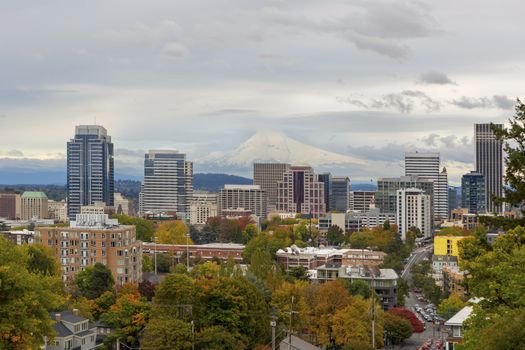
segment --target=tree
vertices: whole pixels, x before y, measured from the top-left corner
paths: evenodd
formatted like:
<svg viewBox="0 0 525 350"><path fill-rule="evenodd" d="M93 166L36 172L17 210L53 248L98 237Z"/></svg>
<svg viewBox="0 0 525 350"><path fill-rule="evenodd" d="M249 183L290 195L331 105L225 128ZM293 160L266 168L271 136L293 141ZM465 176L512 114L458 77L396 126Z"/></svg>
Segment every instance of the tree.
<svg viewBox="0 0 525 350"><path fill-rule="evenodd" d="M29 256L28 267L29 271L34 273L51 276L60 276L60 267L56 259L50 249L40 244L32 244L23 246Z"/></svg>
<svg viewBox="0 0 525 350"><path fill-rule="evenodd" d="M372 294L372 291L370 287L365 281L361 280L356 280L352 281L346 280L345 279L344 284L347 289L352 296L360 296L366 299L370 298Z"/></svg>
<svg viewBox="0 0 525 350"><path fill-rule="evenodd" d="M424 331L425 329L424 325L413 312L408 309L399 307L395 308L393 308L388 311L388 313L403 318L409 322L412 328L412 332L415 333L420 333Z"/></svg>
<svg viewBox="0 0 525 350"><path fill-rule="evenodd" d="M506 170L505 171L505 181L509 186L504 188L504 197L495 199L499 203L506 202L514 205L523 203L525 196L525 105L520 99L516 99L515 114L509 121L511 127L501 129L496 127L495 125L491 125L496 137L504 142L504 150L507 155L505 159Z"/></svg>
<svg viewBox="0 0 525 350"><path fill-rule="evenodd" d="M158 253L156 254L157 264L157 271L160 273L166 273L170 272L170 268L172 267L173 263L173 259L169 254L165 253ZM155 259L154 255L151 260L152 260L152 265L154 265L154 259ZM152 269L154 269L154 266L153 267Z"/></svg>
<svg viewBox="0 0 525 350"><path fill-rule="evenodd" d="M167 317L155 317L150 320L145 328L143 336L141 340L141 347L145 349L178 349L183 350L188 349L192 349L193 337L191 323L178 319Z"/></svg>
<svg viewBox="0 0 525 350"><path fill-rule="evenodd" d="M117 219L118 219L119 223L123 225L134 225L136 228L136 239L146 242L152 242L155 231L155 226L153 222L148 220L137 217L132 217L121 214L112 216Z"/></svg>
<svg viewBox="0 0 525 350"><path fill-rule="evenodd" d="M327 242L331 245L339 245L343 243L344 243L345 239L344 231L338 226L336 225L332 225L328 230L326 236Z"/></svg>
<svg viewBox="0 0 525 350"><path fill-rule="evenodd" d="M266 232L262 232L258 234L254 237L247 243L243 252L243 258L245 262L249 264L251 262L252 256L256 251L266 251L270 253L273 259L277 250L291 245L291 239L287 235L287 233L280 232L276 232L272 235Z"/></svg>
<svg viewBox="0 0 525 350"><path fill-rule="evenodd" d="M287 272L287 276L291 277L294 280L301 280L305 281L309 279L308 269L302 266L298 266L294 267L290 267L288 271Z"/></svg>
<svg viewBox="0 0 525 350"><path fill-rule="evenodd" d="M95 299L102 295L105 291L114 291L114 280L111 271L104 265L100 263L97 263L93 266L87 267L86 269L78 273L75 279L75 283L78 287L82 296L83 296L89 299Z"/></svg>
<svg viewBox="0 0 525 350"><path fill-rule="evenodd" d="M259 231L256 225L252 224L248 224L242 233L243 235L243 242L241 243L245 244L249 241L259 233Z"/></svg>
<svg viewBox="0 0 525 350"><path fill-rule="evenodd" d="M401 343L412 335L412 327L409 321L402 317L396 315L392 313L386 313L384 319L384 331L387 337L394 345Z"/></svg>
<svg viewBox="0 0 525 350"><path fill-rule="evenodd" d="M145 272L152 272L154 269L153 262L150 256L146 254L143 254L142 257L142 271Z"/></svg>
<svg viewBox="0 0 525 350"><path fill-rule="evenodd" d="M371 314L372 300L365 300L359 297L354 297L349 305L336 311L333 317L333 326L332 335L337 345L352 345L355 347L356 343L361 344L372 344L372 335ZM383 347L383 311L379 305L375 305L376 326L375 338L376 346Z"/></svg>
<svg viewBox="0 0 525 350"><path fill-rule="evenodd" d="M188 236L189 230L186 224L182 221L178 220L164 222L160 225L156 233L157 242L161 244L194 244Z"/></svg>
<svg viewBox="0 0 525 350"><path fill-rule="evenodd" d="M29 268L30 257L26 249L14 245L0 236L0 348L8 350L38 348L43 344L44 336L52 339L54 335L53 322L49 316L49 312L58 308L63 302L61 291L62 283L60 277L43 273L37 269Z"/></svg>
<svg viewBox="0 0 525 350"><path fill-rule="evenodd" d="M149 317L150 307L145 298L141 297L136 287L132 285L122 288L117 296L115 304L110 307L108 312L102 315L102 321L112 327L113 331L108 337L106 343L111 343L117 339L121 340L127 345L132 347L138 345L139 337L146 325Z"/></svg>
<svg viewBox="0 0 525 350"><path fill-rule="evenodd" d="M451 294L448 298L444 299L438 306L437 311L439 315L445 319L449 319L465 306L467 304L456 294Z"/></svg>
<svg viewBox="0 0 525 350"><path fill-rule="evenodd" d="M226 329L220 326L213 326L202 329L196 336L196 340L195 349L199 350L218 349L230 350L245 349L246 345L240 340L233 335Z"/></svg>
<svg viewBox="0 0 525 350"><path fill-rule="evenodd" d="M138 288L138 290L141 296L145 297L148 301L151 301L155 294L155 290L156 286L148 280L139 283Z"/></svg>

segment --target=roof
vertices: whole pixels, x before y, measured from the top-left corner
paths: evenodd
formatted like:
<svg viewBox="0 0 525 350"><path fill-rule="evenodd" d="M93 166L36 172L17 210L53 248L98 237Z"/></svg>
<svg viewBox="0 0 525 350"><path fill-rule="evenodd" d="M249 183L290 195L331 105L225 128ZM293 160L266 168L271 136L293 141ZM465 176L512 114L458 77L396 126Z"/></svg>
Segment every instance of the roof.
<svg viewBox="0 0 525 350"><path fill-rule="evenodd" d="M73 335L73 333L64 325L60 322L56 322L53 326L57 334L57 337L67 337Z"/></svg>
<svg viewBox="0 0 525 350"><path fill-rule="evenodd" d="M93 335L96 333L92 330L86 330L75 334L75 336L81 337L90 336L88 335Z"/></svg>
<svg viewBox="0 0 525 350"><path fill-rule="evenodd" d="M22 195L21 197L24 198L38 198L47 199L47 195L43 192L37 191L25 191Z"/></svg>
<svg viewBox="0 0 525 350"><path fill-rule="evenodd" d="M473 306L466 306L458 312L448 320L445 323L446 326L462 326L464 321L469 318L473 310Z"/></svg>
<svg viewBox="0 0 525 350"><path fill-rule="evenodd" d="M88 319L81 316L76 316L73 312L66 310L67 311L50 312L50 315L53 320L57 319L55 318L56 314L60 314L61 320L66 322L73 323L78 323L83 322L88 320Z"/></svg>
<svg viewBox="0 0 525 350"><path fill-rule="evenodd" d="M292 347L297 349L304 350L320 350L322 349L309 343L305 341L300 338L293 335L291 335L291 343ZM280 343L280 347L283 348L283 345L288 346L289 342L288 343L289 338L285 337Z"/></svg>

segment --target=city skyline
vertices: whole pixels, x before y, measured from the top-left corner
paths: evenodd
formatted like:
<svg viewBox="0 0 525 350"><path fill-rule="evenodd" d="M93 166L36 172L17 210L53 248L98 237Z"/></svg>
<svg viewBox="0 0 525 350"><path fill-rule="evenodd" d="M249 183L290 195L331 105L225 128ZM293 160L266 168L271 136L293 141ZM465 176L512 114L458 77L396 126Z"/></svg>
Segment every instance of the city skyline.
<svg viewBox="0 0 525 350"><path fill-rule="evenodd" d="M4 73L0 91L0 124L9 126L10 131L0 142L0 168L12 173L56 171L65 165L64 143L74 125L98 123L110 130L115 142L116 173L140 177L143 153L149 149L177 149L195 161L195 171L224 172L248 176L251 168L221 167L205 160L213 152L230 153L259 131L273 131L322 150L364 160L367 164L342 166L333 170L334 175L346 175L357 181L402 174L403 153L414 150L440 152L452 184L459 184L461 175L474 169L473 124L488 122L502 123L511 115L516 95L520 92L524 51L517 43L520 34L512 29L521 24L519 2L507 1L502 4L415 1L382 3L353 1L324 4L309 1L298 4L271 1L260 4L234 3L188 4L161 2L145 11L139 3L113 4L100 13L97 1L84 4L81 13L75 4L5 4L1 15L3 30L2 63L12 68ZM464 21L474 5L479 22ZM67 35L58 29L67 26ZM8 33L17 30L16 38Z"/></svg>

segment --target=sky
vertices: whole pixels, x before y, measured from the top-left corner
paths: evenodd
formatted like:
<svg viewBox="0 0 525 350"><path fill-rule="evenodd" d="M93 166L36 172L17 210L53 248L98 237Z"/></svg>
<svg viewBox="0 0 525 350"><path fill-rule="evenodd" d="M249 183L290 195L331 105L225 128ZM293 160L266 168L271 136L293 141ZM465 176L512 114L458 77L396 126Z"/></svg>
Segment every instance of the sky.
<svg viewBox="0 0 525 350"><path fill-rule="evenodd" d="M284 0L256 1L234 0L184 1L168 0L14 1L0 0L0 184L6 173L64 172L66 142L73 136L75 125L96 123L106 126L116 147L116 174L141 176L143 155L147 149L176 148L195 161L195 171L221 171L250 176L249 169L217 169L204 161L211 152L230 152L259 131L280 132L295 140L331 152L367 160L365 165L338 168L335 175L348 175L354 181L401 175L404 152L418 150L439 152L452 184L459 184L461 175L474 168L473 123L504 122L513 115L514 100L523 94L525 71L525 34L522 17L525 7L523 1L454 1L356 0L342 1Z"/></svg>

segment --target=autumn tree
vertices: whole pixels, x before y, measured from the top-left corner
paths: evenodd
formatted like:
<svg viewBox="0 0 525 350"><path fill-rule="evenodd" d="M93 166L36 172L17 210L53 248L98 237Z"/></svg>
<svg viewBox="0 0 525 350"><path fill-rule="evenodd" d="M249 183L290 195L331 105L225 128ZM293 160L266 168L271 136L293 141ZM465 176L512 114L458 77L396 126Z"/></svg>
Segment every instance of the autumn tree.
<svg viewBox="0 0 525 350"><path fill-rule="evenodd" d="M366 299L370 298L372 294L372 290L369 285L365 281L361 280L357 280L351 281L346 279L343 283L349 292L352 296L358 296L358 295Z"/></svg>
<svg viewBox="0 0 525 350"><path fill-rule="evenodd" d="M183 221L177 220L167 221L160 224L155 236L157 240L157 243L164 244L193 244L190 237L188 237L189 232L189 228Z"/></svg>
<svg viewBox="0 0 525 350"><path fill-rule="evenodd" d="M339 245L343 243L344 243L345 239L344 231L340 227L336 225L332 225L328 230L326 236L326 238L328 242L328 244L333 245Z"/></svg>
<svg viewBox="0 0 525 350"><path fill-rule="evenodd" d="M152 242L155 231L155 226L152 221L137 217L133 217L121 214L112 216L117 219L118 219L119 223L123 225L134 225L136 228L136 239L146 242Z"/></svg>
<svg viewBox="0 0 525 350"><path fill-rule="evenodd" d="M140 335L145 327L149 317L150 307L146 299L142 297L134 285L129 285L120 290L117 296L115 304L110 307L108 312L102 315L101 320L113 328L113 332L107 337L107 343L110 343L118 339L127 345L132 347L138 345Z"/></svg>
<svg viewBox="0 0 525 350"><path fill-rule="evenodd" d="M231 350L244 349L246 348L246 344L236 337L225 328L220 326L210 326L212 327L207 327L198 332L195 337L195 349L198 350L218 349L225 350Z"/></svg>
<svg viewBox="0 0 525 350"><path fill-rule="evenodd" d="M152 318L145 327L143 336L141 340L141 347L144 349L174 349L187 350L192 349L193 340L192 325L190 322L174 318L164 316Z"/></svg>
<svg viewBox="0 0 525 350"><path fill-rule="evenodd" d="M399 307L395 308L393 308L388 311L388 313L403 318L409 322L412 328L412 332L415 333L419 333L423 332L425 328L423 322L421 322L417 316L410 310L405 308Z"/></svg>
<svg viewBox="0 0 525 350"><path fill-rule="evenodd" d="M62 283L60 277L53 272L54 268L37 268L31 261L34 257L30 256L24 247L18 247L0 236L0 348L8 350L38 348L43 345L44 336L52 339L54 335L53 322L49 316L49 312L58 308L64 302L61 290ZM37 250L43 253L42 260L47 262L50 257L46 250Z"/></svg>

